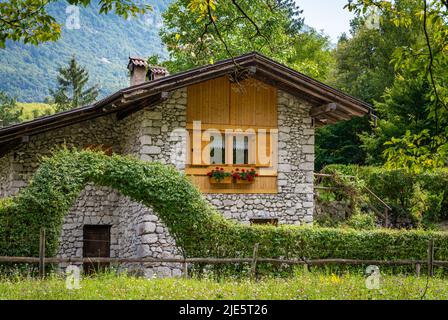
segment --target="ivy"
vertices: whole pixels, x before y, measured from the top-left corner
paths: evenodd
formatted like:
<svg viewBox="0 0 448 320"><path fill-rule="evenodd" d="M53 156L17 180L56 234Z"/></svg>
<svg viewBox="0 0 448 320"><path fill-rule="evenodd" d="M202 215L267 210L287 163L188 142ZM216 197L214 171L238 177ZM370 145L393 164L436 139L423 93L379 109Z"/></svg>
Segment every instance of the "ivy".
<svg viewBox="0 0 448 320"><path fill-rule="evenodd" d="M448 237L445 233L430 232L418 230L409 231L395 230L364 230L303 227L284 225L278 227L268 226L250 226L227 220L213 207L208 203L200 192L185 175L173 167L157 163L144 162L128 156L115 155L111 156L96 152L63 149L55 152L52 157L44 158L28 187L22 190L13 199L3 199L0 203L0 255L19 256L34 256L38 255L39 229L44 226L47 231L47 255L52 256L57 253L58 241L65 216L87 183L111 187L132 199L152 208L169 230L185 257L251 257L254 243L259 243L259 257L276 257L313 259L320 258L387 259L425 259L428 240L433 237L437 244L436 259L448 259Z"/></svg>

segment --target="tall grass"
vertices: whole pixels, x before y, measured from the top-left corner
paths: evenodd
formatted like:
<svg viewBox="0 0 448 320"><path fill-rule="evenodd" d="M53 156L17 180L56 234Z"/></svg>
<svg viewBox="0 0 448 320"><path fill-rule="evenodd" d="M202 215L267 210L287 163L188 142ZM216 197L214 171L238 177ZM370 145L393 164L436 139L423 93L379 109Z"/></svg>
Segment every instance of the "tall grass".
<svg viewBox="0 0 448 320"><path fill-rule="evenodd" d="M381 277L380 289L374 290L367 289L364 275L348 273L341 275L319 272L303 272L296 273L294 277L285 279L279 278L267 278L257 281L249 280L225 279L218 281L209 279L157 278L147 279L135 277L124 274L118 275L111 273L105 273L90 277L82 278L80 282L81 289L75 290L67 290L64 278L58 275L53 275L44 280L27 277L0 277L0 299L148 299L152 300L193 299L207 299L214 300L225 299L260 300L283 299L289 300L342 299L421 299L426 286L426 277L418 278L411 276L397 276L385 275ZM446 279L438 278L431 278L424 299L448 299L448 289Z"/></svg>

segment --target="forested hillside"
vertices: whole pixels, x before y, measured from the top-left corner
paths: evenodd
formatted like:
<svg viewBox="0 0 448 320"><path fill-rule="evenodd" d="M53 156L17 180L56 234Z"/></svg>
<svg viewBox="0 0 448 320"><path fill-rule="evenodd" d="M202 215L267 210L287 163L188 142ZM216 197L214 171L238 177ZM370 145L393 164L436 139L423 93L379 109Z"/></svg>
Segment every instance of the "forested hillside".
<svg viewBox="0 0 448 320"><path fill-rule="evenodd" d="M66 13L67 3L63 1L52 4L49 10L63 26L61 39L56 42L43 43L37 46L8 42L5 49L0 49L0 89L17 98L18 101L31 102L42 102L49 94L49 88L55 87L57 70L59 66L67 63L70 57L74 54L81 65L85 66L89 72L91 84L100 84L100 98L128 84L126 65L129 55L135 55L148 56L154 54L164 55L164 50L158 34L161 21L160 13L164 11L171 0L144 0L153 6L154 10L143 17L126 20L114 14L100 15L96 9L91 6L86 8L80 7L80 29L69 29L65 27L65 22L69 14Z"/></svg>

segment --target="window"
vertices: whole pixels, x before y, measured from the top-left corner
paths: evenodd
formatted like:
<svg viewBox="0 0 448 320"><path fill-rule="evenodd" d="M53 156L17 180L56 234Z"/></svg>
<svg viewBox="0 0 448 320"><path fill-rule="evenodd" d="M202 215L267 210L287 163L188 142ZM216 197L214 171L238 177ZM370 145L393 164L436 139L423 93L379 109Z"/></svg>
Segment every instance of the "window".
<svg viewBox="0 0 448 320"><path fill-rule="evenodd" d="M255 218L250 220L251 225L267 225L278 226L278 219L274 218L270 219L266 219Z"/></svg>
<svg viewBox="0 0 448 320"><path fill-rule="evenodd" d="M247 136L238 135L233 137L233 155L232 164L249 164L249 137Z"/></svg>
<svg viewBox="0 0 448 320"><path fill-rule="evenodd" d="M226 145L226 150L228 154L227 159L227 164L240 165L256 165L256 154L257 150L256 141L256 134L253 132L235 132L233 133L226 133L226 137L229 142Z"/></svg>
<svg viewBox="0 0 448 320"><path fill-rule="evenodd" d="M84 225L83 232L83 258L94 257L110 257L110 235L111 225ZM95 271L102 270L108 267L110 263L84 263L84 270L87 274L91 274Z"/></svg>
<svg viewBox="0 0 448 320"><path fill-rule="evenodd" d="M101 151L105 153L106 155L110 156L113 154L113 150L112 146L108 145L96 144L91 144L84 147L85 150L96 151Z"/></svg>
<svg viewBox="0 0 448 320"><path fill-rule="evenodd" d="M211 136L210 139L210 163L213 164L225 164L225 153L226 155L225 148L225 136L217 135L215 136Z"/></svg>
<svg viewBox="0 0 448 320"><path fill-rule="evenodd" d="M270 151L277 149L275 140L271 137L276 137L276 133L262 131L262 132L251 129L235 131L231 130L215 130L207 129L195 133L194 130L190 131L186 147L190 151L186 162L194 166L217 165L229 165L270 167L274 166L276 154Z"/></svg>

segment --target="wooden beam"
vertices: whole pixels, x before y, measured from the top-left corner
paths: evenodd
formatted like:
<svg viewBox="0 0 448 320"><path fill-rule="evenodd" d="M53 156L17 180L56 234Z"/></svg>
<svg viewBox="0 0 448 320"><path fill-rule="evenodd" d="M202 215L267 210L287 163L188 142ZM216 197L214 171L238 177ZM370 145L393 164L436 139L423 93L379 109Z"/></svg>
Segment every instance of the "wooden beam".
<svg viewBox="0 0 448 320"><path fill-rule="evenodd" d="M361 115L365 115L371 107L364 102L348 95L331 87L288 68L274 61L267 59L264 57L260 57L257 61L257 66L263 66L266 72L275 77L278 77L287 82L289 78L300 87L300 89L309 94L319 96L328 101L336 101L353 109L353 112L359 113Z"/></svg>
<svg viewBox="0 0 448 320"><path fill-rule="evenodd" d="M327 123L336 123L338 122L347 120L347 118L339 116L339 115L333 113L329 113L324 115L323 115L318 119L326 119L327 121Z"/></svg>
<svg viewBox="0 0 448 320"><path fill-rule="evenodd" d="M313 97L309 95L303 94L302 92L291 86L289 86L277 80L272 79L272 78L267 76L267 75L262 74L262 72L256 72L258 73L254 74L253 78L275 87L278 88L278 89L298 98L306 101L314 105L319 105L323 103L323 101L322 100L318 100Z"/></svg>
<svg viewBox="0 0 448 320"><path fill-rule="evenodd" d="M121 120L134 113L144 108L148 107L152 107L164 101L168 98L168 92L161 92L157 94L149 97L138 102L131 103L121 111L117 112L117 120Z"/></svg>
<svg viewBox="0 0 448 320"><path fill-rule="evenodd" d="M319 128L324 126L327 125L327 120L325 119L319 119L315 118L314 120L313 118L315 127Z"/></svg>
<svg viewBox="0 0 448 320"><path fill-rule="evenodd" d="M321 106L315 107L313 107L310 111L310 116L313 118L333 112L337 110L338 106L336 103L329 103Z"/></svg>

